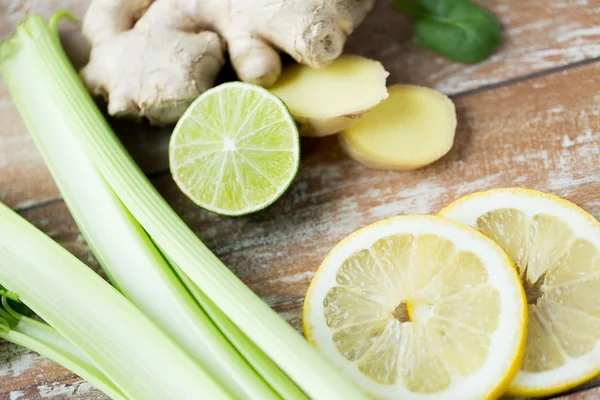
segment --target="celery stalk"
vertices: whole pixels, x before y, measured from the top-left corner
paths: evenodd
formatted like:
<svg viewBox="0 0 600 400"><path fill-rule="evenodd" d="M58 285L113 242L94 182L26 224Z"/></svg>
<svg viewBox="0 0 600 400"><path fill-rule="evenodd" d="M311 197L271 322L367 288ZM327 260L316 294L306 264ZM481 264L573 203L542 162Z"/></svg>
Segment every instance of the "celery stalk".
<svg viewBox="0 0 600 400"><path fill-rule="evenodd" d="M190 292L218 327L223 334L240 352L253 367L274 389L283 399L307 400L309 398L303 393L302 393L290 378L284 374L278 366L270 359L231 322L212 301L206 297L188 277L171 261L171 264Z"/></svg>
<svg viewBox="0 0 600 400"><path fill-rule="evenodd" d="M95 255L115 286L143 312L148 316L202 367L235 397L253 400L274 400L279 398L221 333L188 292L144 231L123 205L87 156L77 137L77 132L86 127L72 117L73 111L69 108L48 108L55 102L56 82L43 71L44 58L38 48L45 45L45 40L55 40L49 32L37 31L38 27L30 18L19 29L16 35L2 46L12 49L12 53L0 60L0 68L3 72L14 101L52 174L70 211ZM77 113L83 117L86 111L80 108Z"/></svg>
<svg viewBox="0 0 600 400"><path fill-rule="evenodd" d="M40 316L93 362L95 366L128 398L150 400L207 398L212 399L231 399L213 379L200 368L161 330L122 295L75 257L5 206L0 203L0 284L18 295L20 300Z"/></svg>
<svg viewBox="0 0 600 400"><path fill-rule="evenodd" d="M0 325L0 338L30 349L62 365L89 382L114 400L127 400L123 393L101 372L91 363L85 355L78 350L57 331L49 325L32 319L25 316L13 314L14 324Z"/></svg>
<svg viewBox="0 0 600 400"><path fill-rule="evenodd" d="M339 399L365 399L364 395L335 367L319 354L294 330L236 277L194 234L177 215L160 195L137 166L114 134L77 76L61 48L56 35L56 25L61 15L55 15L50 23L50 32L41 19L32 17L26 21L27 28L36 38L30 57L31 62L35 64L35 73L43 75L52 91L52 104L46 103L47 112L55 112L60 109L69 110L72 122L81 128L76 133L84 145L87 154L126 207L158 246L209 299L251 340L312 398L328 400Z"/></svg>

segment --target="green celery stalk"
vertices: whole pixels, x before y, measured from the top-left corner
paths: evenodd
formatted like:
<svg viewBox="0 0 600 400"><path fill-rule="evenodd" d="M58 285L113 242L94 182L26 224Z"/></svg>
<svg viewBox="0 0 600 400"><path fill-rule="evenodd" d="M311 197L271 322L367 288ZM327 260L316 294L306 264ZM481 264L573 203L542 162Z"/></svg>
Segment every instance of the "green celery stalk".
<svg viewBox="0 0 600 400"><path fill-rule="evenodd" d="M280 368L259 349L236 325L232 323L212 301L206 297L188 277L171 261L170 261L175 270L190 292L218 327L223 334L240 352L253 367L274 389L282 398L289 399L308 400L308 397L302 393L290 378L282 372Z"/></svg>
<svg viewBox="0 0 600 400"><path fill-rule="evenodd" d="M42 20L38 18L27 19L27 31L36 35L35 55L30 58L33 63L35 59L36 72L52 82L54 104L45 104L53 110L64 109L69 110L74 123L81 128L76 133L84 145L86 152L121 201L157 245L210 300L253 342L269 357L311 398L328 400L339 399L350 400L367 398L341 372L314 349L292 328L236 277L197 237L177 215L160 195L137 166L110 128L73 69L61 48L56 33L56 24L63 15L57 14L50 21L50 33Z"/></svg>
<svg viewBox="0 0 600 400"><path fill-rule="evenodd" d="M124 394L101 372L91 363L87 357L76 348L57 331L49 325L24 316L13 310L6 303L6 297L2 296L2 301L6 310L0 310L0 319L6 322L0 324L0 338L30 349L62 365L89 382L109 396L114 400L127 400Z"/></svg>
<svg viewBox="0 0 600 400"><path fill-rule="evenodd" d="M143 312L147 315L203 368L235 397L253 400L275 400L279 397L221 333L188 292L144 231L124 206L87 156L76 134L85 127L73 114L85 118L86 109L80 108L76 111L67 107L51 107L60 91L61 81L48 76L50 72L43 68L45 57L40 48L56 41L56 32L42 29L45 23L37 24L38 17L31 17L20 26L15 36L2 44L11 52L0 59L0 66L17 107L46 163L50 170L70 211L95 255L115 286ZM295 388L295 396L284 397L291 399L301 398L302 392Z"/></svg>
<svg viewBox="0 0 600 400"><path fill-rule="evenodd" d="M116 290L79 260L0 202L0 283L8 290L17 294L20 300L40 316L81 352L129 399L157 400L172 399L230 399L231 397L145 315Z"/></svg>

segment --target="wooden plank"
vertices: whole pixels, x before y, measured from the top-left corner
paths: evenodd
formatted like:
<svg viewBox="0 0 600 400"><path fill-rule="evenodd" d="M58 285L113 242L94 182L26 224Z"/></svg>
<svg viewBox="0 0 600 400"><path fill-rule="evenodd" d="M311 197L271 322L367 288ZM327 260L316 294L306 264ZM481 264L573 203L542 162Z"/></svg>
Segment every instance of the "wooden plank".
<svg viewBox="0 0 600 400"><path fill-rule="evenodd" d="M0 345L0 361L2 361L2 368L0 368L0 380L2 387L0 394L0 400L18 400L49 398L56 400L66 400L70 399L85 400L106 400L108 397L75 375L56 364L25 349L3 341Z"/></svg>
<svg viewBox="0 0 600 400"><path fill-rule="evenodd" d="M350 40L347 47L348 52L361 54L381 60L391 73L389 83L408 82L427 85L452 94L575 62L600 56L600 6L589 0L549 0L541 7L537 2L514 0L481 0L480 2L499 16L505 28L505 42L497 54L486 62L473 66L466 66L449 62L420 47L413 39L408 17L392 8L393 0L379 0L373 12ZM5 83L0 78L0 119L3 123L0 132L0 201L19 209L58 198L58 193L39 155L27 133L9 97ZM139 162L149 172L167 170L166 150L170 129L158 129L132 123L113 122L115 128ZM89 1L67 0L28 2L21 0L0 0L0 37L11 32L27 10L47 16L59 8L69 9L78 17L82 16ZM85 44L78 31L78 27L65 24L63 37L66 41L67 49L77 65L85 63Z"/></svg>
<svg viewBox="0 0 600 400"><path fill-rule="evenodd" d="M413 39L411 27L406 17L393 9L394 0L378 0L378 4L370 16L351 39L346 51L359 53L382 61L391 74L390 82L407 82L425 85L449 94L455 94L537 72L600 56L600 2L593 0L552 0L543 2L516 0L478 0L476 1L496 14L504 27L504 40L497 54L480 64L469 66L453 63L423 48Z"/></svg>
<svg viewBox="0 0 600 400"><path fill-rule="evenodd" d="M314 272L329 250L344 237L355 230L380 219L400 214L434 213L454 199L471 192L497 187L522 186L558 194L579 205L600 219L600 164L596 161L600 150L600 79L600 62L494 90L457 98L459 125L454 149L440 161L422 170L404 173L369 170L348 159L339 148L336 137L303 142L303 159L300 174L288 193L272 207L258 214L239 218L225 218L202 211L183 196L166 173L154 180L159 190L210 249L214 251L236 274L299 331L303 297ZM63 203L24 211L23 215L88 263L91 257ZM40 378L38 385L47 386L72 378L67 371L56 380ZM43 376L46 367L34 362L30 376ZM0 383L0 398L9 394ZM35 383L28 381L29 387L36 388ZM0 378L3 383L10 373ZM75 400L84 398L73 394Z"/></svg>
<svg viewBox="0 0 600 400"><path fill-rule="evenodd" d="M556 398L556 400L596 400L600 398L600 387L591 389L585 390Z"/></svg>

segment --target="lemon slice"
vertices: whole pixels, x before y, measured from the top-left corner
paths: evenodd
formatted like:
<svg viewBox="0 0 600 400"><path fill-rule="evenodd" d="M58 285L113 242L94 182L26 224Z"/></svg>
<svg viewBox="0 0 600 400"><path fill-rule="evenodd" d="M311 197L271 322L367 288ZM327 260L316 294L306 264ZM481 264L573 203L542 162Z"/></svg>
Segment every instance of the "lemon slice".
<svg viewBox="0 0 600 400"><path fill-rule="evenodd" d="M233 216L244 215L264 209L282 196L294 179L298 171L300 155L299 133L291 115L283 102L270 92L258 86L240 82L224 83L205 92L196 99L185 112L175 127L169 146L169 158L171 171L176 184L191 200L204 209L219 214Z"/></svg>
<svg viewBox="0 0 600 400"><path fill-rule="evenodd" d="M526 303L523 290L514 267L504 252L489 239L467 226L435 216L401 216L379 222L357 231L338 244L327 257L314 277L306 297L303 312L303 324L306 338L336 364L369 394L380 399L479 399L499 396L514 377L522 357L525 339Z"/></svg>
<svg viewBox="0 0 600 400"><path fill-rule="evenodd" d="M441 211L441 215L463 222L477 228L498 243L515 262L527 294L529 317L528 333L524 359L519 373L509 388L509 392L516 395L538 396L554 394L575 386L600 373L600 223L580 208L558 197L526 189L498 189L463 197Z"/></svg>

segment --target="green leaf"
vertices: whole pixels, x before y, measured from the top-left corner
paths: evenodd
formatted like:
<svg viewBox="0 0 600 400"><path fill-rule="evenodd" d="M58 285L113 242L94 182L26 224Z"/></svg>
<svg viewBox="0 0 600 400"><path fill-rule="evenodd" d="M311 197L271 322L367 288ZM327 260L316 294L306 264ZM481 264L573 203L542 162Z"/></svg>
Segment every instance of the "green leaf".
<svg viewBox="0 0 600 400"><path fill-rule="evenodd" d="M414 16L415 15L423 11L423 10L420 4L416 2L403 0L399 0L395 2L395 6L400 9Z"/></svg>
<svg viewBox="0 0 600 400"><path fill-rule="evenodd" d="M485 60L494 53L501 41L501 27L495 16L485 9L469 0L421 0L417 3L409 3L416 6L408 7L403 0L395 4L404 10L413 9L415 36L421 45L451 60L467 64L473 64Z"/></svg>
<svg viewBox="0 0 600 400"><path fill-rule="evenodd" d="M7 312L11 314L17 314L20 316L27 316L33 313L25 304L23 304L20 300L17 294L8 290L1 285L0 286L0 295L2 304L2 308Z"/></svg>

